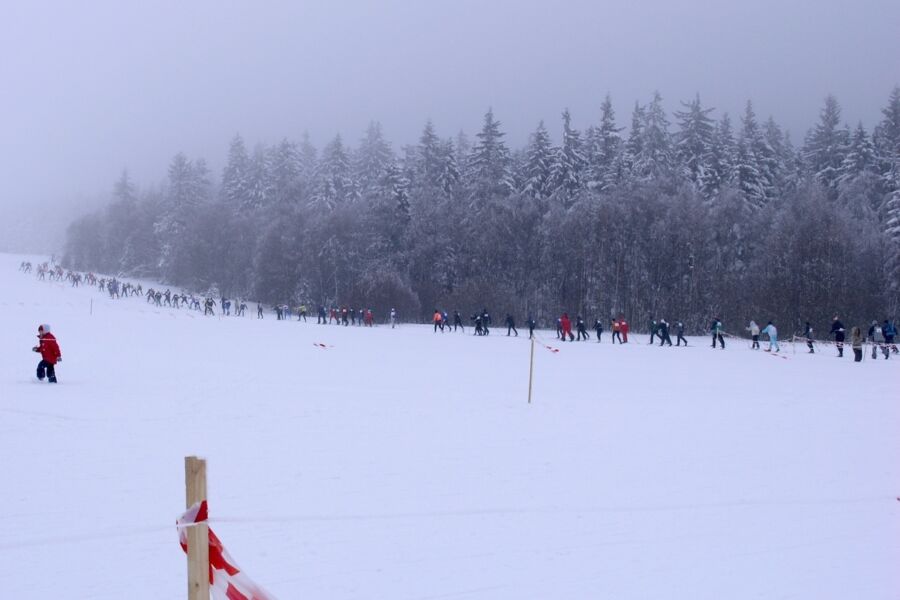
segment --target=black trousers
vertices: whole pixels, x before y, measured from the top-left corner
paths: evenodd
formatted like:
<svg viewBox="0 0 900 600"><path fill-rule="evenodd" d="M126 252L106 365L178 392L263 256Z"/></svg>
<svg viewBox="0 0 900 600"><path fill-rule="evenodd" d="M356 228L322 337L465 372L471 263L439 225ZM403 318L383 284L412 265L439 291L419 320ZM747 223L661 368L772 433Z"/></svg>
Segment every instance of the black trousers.
<svg viewBox="0 0 900 600"><path fill-rule="evenodd" d="M508 326L508 331L507 336L511 336L510 335L511 332L515 332L515 335L517 338L518 334L518 333L515 327L511 325Z"/></svg>
<svg viewBox="0 0 900 600"><path fill-rule="evenodd" d="M39 380L44 380L45 372L49 382L56 383L57 381L55 370L55 366L45 360L41 360L37 366L36 375Z"/></svg>
<svg viewBox="0 0 900 600"><path fill-rule="evenodd" d="M715 332L712 336L712 347L715 348L717 340L721 345L722 349L726 348L725 347L724 338L722 334L715 334Z"/></svg>
<svg viewBox="0 0 900 600"><path fill-rule="evenodd" d="M671 340L669 334L665 332L661 334L657 334L659 338L660 336L661 341L660 346L667 344L671 347Z"/></svg>
<svg viewBox="0 0 900 600"><path fill-rule="evenodd" d="M855 362L861 362L862 360L863 353L861 348L853 348Z"/></svg>
<svg viewBox="0 0 900 600"><path fill-rule="evenodd" d="M680 346L682 341L683 341L685 346L687 346L688 345L686 340L682 334L682 333L678 332L677 335L676 346Z"/></svg>
<svg viewBox="0 0 900 600"><path fill-rule="evenodd" d="M759 335L752 335L752 344L751 348L754 349L758 349L760 348L759 341Z"/></svg>

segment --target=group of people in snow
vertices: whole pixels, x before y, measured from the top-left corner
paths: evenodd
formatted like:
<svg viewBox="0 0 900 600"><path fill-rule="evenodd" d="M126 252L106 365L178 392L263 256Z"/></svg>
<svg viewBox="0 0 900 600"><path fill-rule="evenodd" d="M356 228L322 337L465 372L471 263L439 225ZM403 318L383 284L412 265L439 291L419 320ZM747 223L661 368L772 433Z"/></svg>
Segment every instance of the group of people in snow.
<svg viewBox="0 0 900 600"><path fill-rule="evenodd" d="M114 298L144 295L142 286L120 281L114 277L110 278L64 270L61 266L45 262L37 265L37 277L42 280L69 281L74 288L85 282ZM850 329L850 345L856 362L862 361L864 344L872 344L872 359L877 359L879 352L885 360L898 353L896 326L889 318L880 323L873 319L866 334L858 325ZM149 288L145 300L154 306L202 310L207 315L215 315L216 301L212 296L201 297ZM32 349L42 355L36 371L39 381L45 378L52 383L57 383L55 367L61 360L61 352L48 324L41 324L38 330L39 344ZM373 326L375 319L371 308L330 307L319 305L317 312L317 324ZM676 346L687 345L684 322L676 319L672 325L664 319L657 320L651 316L648 321L649 344L654 345L658 338L660 346L673 346L670 333L676 333ZM561 341L588 341L591 337L582 315L577 315L573 322L566 311L556 321L556 336ZM771 320L762 328L752 319L745 329L751 337L751 349L760 349L760 335L767 335L769 344L766 352L779 352L778 330ZM432 317L434 332L466 332L459 310L453 310L452 325L447 311L435 308ZM491 313L485 308L471 315L475 336L489 336L492 323ZM298 320L306 322L308 310L305 303L292 309L287 303L272 306L278 320L290 320L295 312ZM611 342L628 343L629 325L623 315L610 320ZM829 334L833 337L838 357L843 357L847 329L835 314ZM248 305L242 300L233 301L222 296L219 303L222 316L244 316ZM713 348L725 349L725 332L721 317L715 316L710 326ZM816 341L812 325L807 320L801 339L805 340L809 353L815 353ZM504 321L508 336L519 336L514 315L507 313ZM598 343L602 342L603 322L597 318L592 325ZM534 338L535 320L530 313L525 321L530 338ZM18 270L30 274L35 266L29 261L22 261ZM394 328L398 323L398 312L392 307L388 321ZM265 318L263 306L257 303L257 319Z"/></svg>

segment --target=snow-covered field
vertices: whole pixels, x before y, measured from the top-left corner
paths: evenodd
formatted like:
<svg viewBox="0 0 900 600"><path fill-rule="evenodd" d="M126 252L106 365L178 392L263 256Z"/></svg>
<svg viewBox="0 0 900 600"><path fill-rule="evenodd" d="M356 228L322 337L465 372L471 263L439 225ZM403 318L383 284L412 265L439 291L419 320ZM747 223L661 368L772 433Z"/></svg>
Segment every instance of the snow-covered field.
<svg viewBox="0 0 900 600"><path fill-rule="evenodd" d="M688 349L647 347L645 334L626 346L590 343L558 345L560 353L535 348L534 404L527 405L528 343L495 330L489 338L436 334L424 326L348 328L254 318L209 318L184 310L151 308L140 298L111 301L93 288L45 282L17 272L21 257L0 254L0 578L3 598L186 598L185 562L173 523L184 508L183 456L195 454L208 458L211 524L244 571L280 599L761 599L895 599L900 597L900 426L899 361L836 359L831 348L810 356L785 344L787 359L774 358L736 342L714 352L703 337ZM35 382L34 335L43 321L52 324L64 355L57 386Z"/></svg>

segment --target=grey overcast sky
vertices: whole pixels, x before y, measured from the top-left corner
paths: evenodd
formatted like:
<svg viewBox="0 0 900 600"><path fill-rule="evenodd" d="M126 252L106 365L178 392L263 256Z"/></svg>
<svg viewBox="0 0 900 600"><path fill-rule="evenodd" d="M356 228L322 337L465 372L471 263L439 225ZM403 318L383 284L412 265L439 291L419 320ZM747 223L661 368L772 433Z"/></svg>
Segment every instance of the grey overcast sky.
<svg viewBox="0 0 900 600"><path fill-rule="evenodd" d="M754 0L717 2L698 0L589 1L479 0L387 0L330 2L189 0L49 2L0 2L0 250L37 247L32 226L39 221L59 248L60 225L94 198L107 194L120 171L126 166L140 186L162 181L169 159L178 151L205 158L218 175L231 137L239 131L251 145L309 133L319 148L338 132L354 144L370 120L379 120L395 148L414 141L429 117L442 135L476 131L486 107L492 106L513 145L521 145L541 118L556 133L562 108L569 107L578 128L596 121L603 95L611 93L621 124L627 124L634 101L647 102L658 88L670 112L699 92L704 103L735 116L751 98L761 118L772 115L799 141L815 120L826 93L838 96L845 121L873 126L893 87L900 82L900 2L893 0Z"/></svg>

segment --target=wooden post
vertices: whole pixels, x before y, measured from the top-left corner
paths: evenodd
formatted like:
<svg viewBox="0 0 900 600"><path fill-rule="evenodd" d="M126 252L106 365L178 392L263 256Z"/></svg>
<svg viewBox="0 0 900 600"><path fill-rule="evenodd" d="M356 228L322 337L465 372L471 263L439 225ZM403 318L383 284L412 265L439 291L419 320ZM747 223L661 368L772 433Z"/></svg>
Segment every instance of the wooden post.
<svg viewBox="0 0 900 600"><path fill-rule="evenodd" d="M188 559L188 600L210 600L209 583L209 561L208 526L205 522L187 528ZM193 456L185 458L186 508L190 508L193 504L207 500L206 461Z"/></svg>
<svg viewBox="0 0 900 600"><path fill-rule="evenodd" d="M532 394L533 368L534 350L534 339L532 336L531 338L530 363L529 376L528 399L528 403L531 404Z"/></svg>

